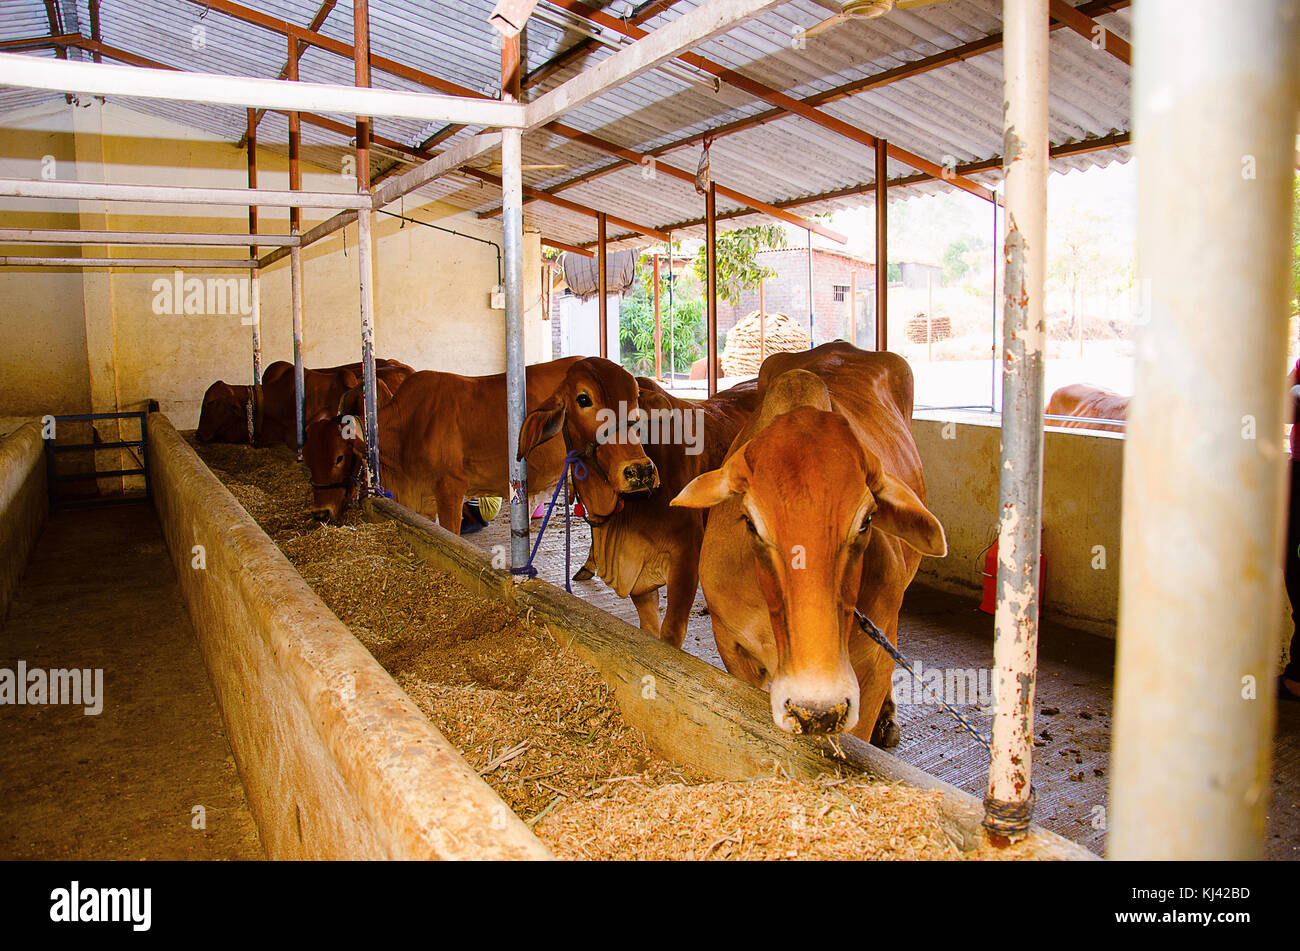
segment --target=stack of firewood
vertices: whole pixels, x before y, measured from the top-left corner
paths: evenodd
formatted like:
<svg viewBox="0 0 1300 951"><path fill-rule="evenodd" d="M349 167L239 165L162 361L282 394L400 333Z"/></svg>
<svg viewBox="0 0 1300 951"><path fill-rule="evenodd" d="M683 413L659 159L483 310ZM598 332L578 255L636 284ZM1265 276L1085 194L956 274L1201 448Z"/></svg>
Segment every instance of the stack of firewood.
<svg viewBox="0 0 1300 951"><path fill-rule="evenodd" d="M811 342L809 335L799 322L783 313L768 313L763 321L760 340L760 313L756 310L741 320L727 333L725 349L721 359L724 375L728 377L747 377L757 375L763 357L776 352L808 350Z"/></svg>

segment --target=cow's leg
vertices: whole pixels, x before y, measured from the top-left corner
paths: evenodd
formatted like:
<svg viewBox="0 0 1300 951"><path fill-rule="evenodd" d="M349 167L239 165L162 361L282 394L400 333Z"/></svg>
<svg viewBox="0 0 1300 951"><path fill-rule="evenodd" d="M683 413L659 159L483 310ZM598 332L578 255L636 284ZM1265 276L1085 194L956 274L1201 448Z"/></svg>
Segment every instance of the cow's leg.
<svg viewBox="0 0 1300 951"><path fill-rule="evenodd" d="M656 637L660 637L659 596L659 588L656 587L644 592L634 593L631 596L637 611L641 629Z"/></svg>
<svg viewBox="0 0 1300 951"><path fill-rule="evenodd" d="M687 553L674 556L670 563L665 614L660 638L676 647L681 648L688 626L690 614L698 587L698 556ZM698 552L698 544L689 549Z"/></svg>
<svg viewBox="0 0 1300 951"><path fill-rule="evenodd" d="M901 739L901 732L895 719L896 709L896 703L891 685L891 689L884 701L872 731L870 742L879 747L888 749L897 746Z"/></svg>
<svg viewBox="0 0 1300 951"><path fill-rule="evenodd" d="M596 566L594 552L594 547L589 547L589 549L586 560L574 575L572 580L577 581L585 581L590 580L595 576L596 570Z"/></svg>
<svg viewBox="0 0 1300 951"><path fill-rule="evenodd" d="M449 477L439 481L435 487L435 496L437 508L437 518L440 525L453 534L459 535L462 519L462 507L468 487L468 480Z"/></svg>

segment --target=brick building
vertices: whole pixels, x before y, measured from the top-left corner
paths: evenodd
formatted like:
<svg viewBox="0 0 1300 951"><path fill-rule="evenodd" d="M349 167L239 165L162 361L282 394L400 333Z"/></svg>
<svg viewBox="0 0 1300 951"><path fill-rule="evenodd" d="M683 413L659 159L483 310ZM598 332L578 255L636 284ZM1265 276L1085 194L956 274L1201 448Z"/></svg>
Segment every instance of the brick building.
<svg viewBox="0 0 1300 951"><path fill-rule="evenodd" d="M838 338L853 340L849 324L853 278L855 274L858 296L856 338L859 345L871 346L874 339L874 305L875 267L873 263L840 251L814 246L812 251L813 337L814 345ZM807 324L809 312L808 291L808 252L805 247L758 252L758 263L777 272L776 276L764 282L763 289L767 313L782 312ZM738 305L720 300L718 309L719 332L723 334L759 306L759 290L753 289L742 292Z"/></svg>

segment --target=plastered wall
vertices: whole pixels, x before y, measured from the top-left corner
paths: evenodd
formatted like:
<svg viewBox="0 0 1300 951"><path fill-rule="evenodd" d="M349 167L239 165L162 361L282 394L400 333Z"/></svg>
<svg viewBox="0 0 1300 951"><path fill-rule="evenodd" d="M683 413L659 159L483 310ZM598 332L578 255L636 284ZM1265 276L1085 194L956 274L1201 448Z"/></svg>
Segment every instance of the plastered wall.
<svg viewBox="0 0 1300 951"><path fill-rule="evenodd" d="M1104 636L1114 637L1118 603L1123 438L1117 435L1048 428L1044 436L1043 542L1044 614ZM982 419L972 414L918 413L911 427L923 460L930 508L945 527L949 551L946 559L923 558L918 579L945 589L970 592L973 600L978 599L984 561L980 554L996 538L999 488L1000 430L995 418Z"/></svg>
<svg viewBox="0 0 1300 951"><path fill-rule="evenodd" d="M0 269L0 326L10 344L0 356L0 416L136 409L153 397L182 429L196 424L201 395L212 380L251 381L251 330L232 301L223 313L166 313L185 304L155 286L174 277L171 270ZM415 367L478 374L500 372L505 365L504 311L490 308L490 293L499 280L496 250L489 245L378 215L375 230L377 354L403 360ZM60 103L8 119L0 132L0 176L38 178L51 155L56 178L90 181L244 188L247 174L244 150L186 126L139 114L111 102L75 107ZM306 365L331 365L359 359L360 337L356 225L310 247L304 254L304 332ZM0 216L7 226L247 233L247 212L241 207L0 199ZM287 258L263 273L261 291L263 365L292 356L289 264ZM550 324L542 320L540 243L537 234L525 233L525 354L530 363L550 358ZM500 244L500 227L443 205L411 198L388 209ZM240 249L118 248L86 248L86 256L246 256ZM303 188L312 191L353 191L354 179L317 163L304 167ZM264 148L258 154L260 188L288 189L287 159ZM287 210L261 208L260 231L288 232ZM183 278L241 278L240 271L187 272ZM12 254L45 255L58 252L50 245L10 249ZM331 213L305 210L304 230ZM328 161L304 148L304 160Z"/></svg>

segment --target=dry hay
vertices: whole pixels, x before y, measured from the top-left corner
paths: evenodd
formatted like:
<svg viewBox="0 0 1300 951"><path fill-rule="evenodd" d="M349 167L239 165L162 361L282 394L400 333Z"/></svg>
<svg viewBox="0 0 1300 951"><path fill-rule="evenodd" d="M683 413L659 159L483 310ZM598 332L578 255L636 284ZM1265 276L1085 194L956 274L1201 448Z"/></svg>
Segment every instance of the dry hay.
<svg viewBox="0 0 1300 951"><path fill-rule="evenodd" d="M309 584L506 803L562 858L731 858L735 859L834 858L950 859L967 857L951 846L938 821L938 794L855 776L803 781L776 778L743 782L717 782L662 760L621 716L611 691L596 671L555 641L548 631L500 603L474 595L450 575L432 570L403 542L394 522L368 523L353 506L340 525L320 525L306 513L309 490L305 472L288 449L194 443L196 451L277 544Z"/></svg>
<svg viewBox="0 0 1300 951"><path fill-rule="evenodd" d="M725 350L721 357L724 376L730 377L748 377L757 375L761 364L760 349L763 357L778 352L808 350L811 344L808 332L796 321L782 312L768 313L760 328L759 311L755 310L739 321L727 332ZM760 331L762 339L760 348Z"/></svg>

